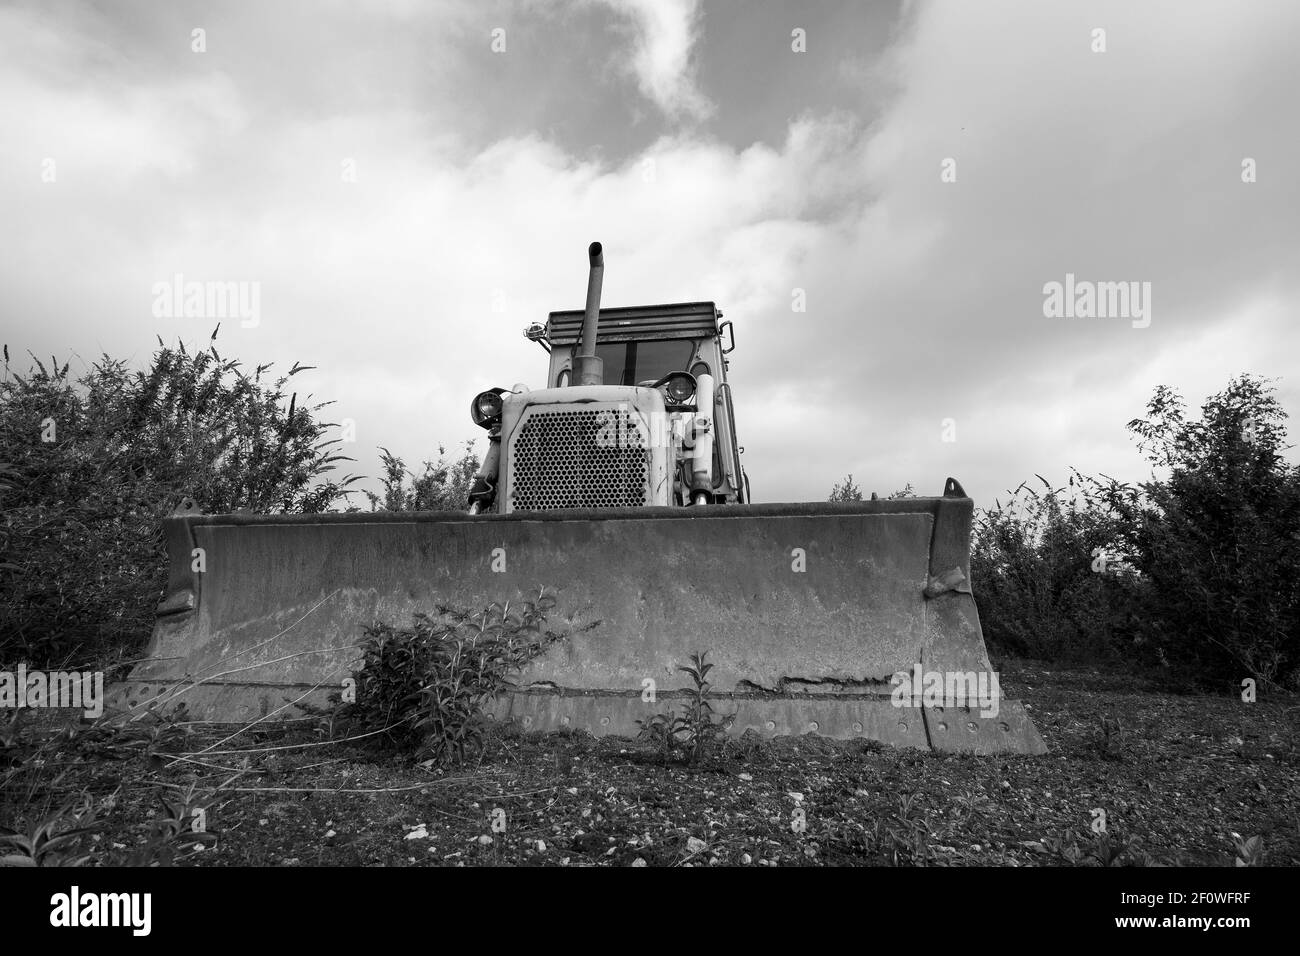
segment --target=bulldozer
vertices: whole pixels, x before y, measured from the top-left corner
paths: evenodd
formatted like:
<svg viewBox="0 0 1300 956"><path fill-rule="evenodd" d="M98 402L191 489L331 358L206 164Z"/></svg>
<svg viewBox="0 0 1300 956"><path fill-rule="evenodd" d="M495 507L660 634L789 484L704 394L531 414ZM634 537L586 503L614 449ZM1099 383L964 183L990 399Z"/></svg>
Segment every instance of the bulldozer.
<svg viewBox="0 0 1300 956"><path fill-rule="evenodd" d="M712 301L602 308L603 247L590 244L585 308L553 313L523 331L549 354L545 386L489 387L472 398L469 417L490 442L462 513L391 512L296 515L206 515L188 498L164 523L171 570L146 657L117 689L112 701L127 708L184 706L191 720L219 722L293 718L303 704L321 706L359 667L358 639L368 622L399 623L434 607L476 608L521 598L545 585L572 632L527 665L510 692L492 701L485 716L533 731L576 730L633 737L646 721L690 693L680 668L697 652L708 653L712 699L732 734L803 735L878 741L888 745L974 753L1044 753L1047 748L1020 701L1004 699L987 655L970 581L969 550L973 503L953 477L938 496L844 502L754 503L742 460L728 371L736 330Z"/></svg>

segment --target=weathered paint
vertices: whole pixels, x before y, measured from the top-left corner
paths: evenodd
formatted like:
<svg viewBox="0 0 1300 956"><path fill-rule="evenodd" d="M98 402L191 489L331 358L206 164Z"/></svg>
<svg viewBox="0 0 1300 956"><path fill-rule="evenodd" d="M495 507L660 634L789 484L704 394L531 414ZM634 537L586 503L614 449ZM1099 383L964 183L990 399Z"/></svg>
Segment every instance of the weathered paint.
<svg viewBox="0 0 1300 956"><path fill-rule="evenodd" d="M931 580L956 568L968 582L969 498L950 497L838 504L662 508L501 515L409 514L294 516L212 516L185 514L167 520L173 570L170 589L146 659L119 690L118 701L139 704L161 692L187 704L194 719L232 721L259 716L300 698L317 702L353 669L364 624L378 620L399 624L440 604L469 608L525 597L543 585L558 595L550 624L597 625L554 647L527 669L512 700L501 702L499 717L518 716L539 729L576 725L598 733L635 734L635 720L663 708L663 700L689 683L676 669L695 651L708 651L722 711L739 715L732 732L815 733L957 750L1042 752L1045 747L1017 702L1004 700L997 718L966 714L938 720L929 710L891 707L888 678L920 661L926 670L990 670L968 584L925 598ZM644 705L638 696L646 678L655 680L661 703ZM206 572L189 572L190 547L206 549ZM505 571L492 571L496 549L504 549Z"/></svg>

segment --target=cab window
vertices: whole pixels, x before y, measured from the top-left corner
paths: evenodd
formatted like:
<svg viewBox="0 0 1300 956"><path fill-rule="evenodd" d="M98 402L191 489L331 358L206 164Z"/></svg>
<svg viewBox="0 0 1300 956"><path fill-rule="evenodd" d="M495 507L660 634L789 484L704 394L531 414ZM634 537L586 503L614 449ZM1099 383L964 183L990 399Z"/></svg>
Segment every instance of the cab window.
<svg viewBox="0 0 1300 956"><path fill-rule="evenodd" d="M644 382L658 380L671 372L687 370L694 352L694 342L686 339L642 341L597 344L596 353L604 361L604 384L634 386Z"/></svg>

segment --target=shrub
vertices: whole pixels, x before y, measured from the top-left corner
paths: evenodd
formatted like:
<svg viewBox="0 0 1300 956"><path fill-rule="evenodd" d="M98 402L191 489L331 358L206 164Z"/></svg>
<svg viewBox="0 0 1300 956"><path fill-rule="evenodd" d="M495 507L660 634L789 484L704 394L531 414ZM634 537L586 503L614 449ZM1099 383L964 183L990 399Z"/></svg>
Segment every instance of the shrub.
<svg viewBox="0 0 1300 956"><path fill-rule="evenodd" d="M361 671L356 673L356 700L341 705L337 716L350 733L371 733L381 746L442 764L463 761L468 753L482 744L483 708L490 700L512 689L512 677L567 634L545 630L546 613L555 606L555 598L543 589L535 598L514 604L493 604L477 613L439 606L436 617L418 613L409 629L378 623L366 628Z"/></svg>
<svg viewBox="0 0 1300 956"><path fill-rule="evenodd" d="M851 472L842 483L835 483L827 500L831 502L856 502L864 500L862 490L854 481ZM905 487L886 496L886 500L891 500L916 497L910 481ZM872 496L873 500L878 497L874 492Z"/></svg>
<svg viewBox="0 0 1300 956"><path fill-rule="evenodd" d="M467 441L460 457L453 461L448 459L446 448L439 445L439 459L436 463L426 461L418 474L407 468L403 460L384 448L380 448L384 473L381 479L384 490L383 496L366 491L372 510L405 511L463 512L468 509L469 493L481 462L473 451L473 441Z"/></svg>
<svg viewBox="0 0 1300 956"><path fill-rule="evenodd" d="M1017 489L1007 507L1000 503L976 516L972 545L972 574L977 602L990 645L1001 651L1067 662L1122 658L1163 666L1171 677L1212 686L1247 675L1275 684L1300 685L1300 469L1284 461L1286 416L1266 381L1244 374L1203 403L1200 420L1188 420L1181 398L1168 386L1157 387L1144 417L1128 424L1154 469L1151 479L1134 485L1073 474L1066 488Z"/></svg>
<svg viewBox="0 0 1300 956"><path fill-rule="evenodd" d="M1204 402L1199 422L1186 420L1182 399L1170 388L1159 387L1147 407L1147 417L1128 423L1153 466L1169 474L1134 487L1113 486L1107 502L1125 524L1135 564L1150 584L1146 597L1142 638L1175 668L1207 684L1250 674L1267 682L1300 684L1300 469L1284 461L1286 416L1266 381L1244 374Z"/></svg>
<svg viewBox="0 0 1300 956"><path fill-rule="evenodd" d="M1104 501L1104 484L1075 472L1064 487L1054 488L1043 478L1043 491L1023 484L1013 491L1009 501L977 512L972 534L971 575L983 630L992 649L1002 653L1072 663L1113 661L1121 655L1131 630L1139 582L1124 560L1122 523Z"/></svg>
<svg viewBox="0 0 1300 956"><path fill-rule="evenodd" d="M851 502L863 500L863 495L859 486L854 481L851 472L842 483L836 483L833 487L828 499L832 502Z"/></svg>
<svg viewBox="0 0 1300 956"><path fill-rule="evenodd" d="M347 496L352 476L337 482L326 477L343 457L330 450L337 440L323 438L329 426L315 417L324 404L306 405L284 392L289 379L307 368L297 365L271 382L264 379L268 364L247 375L238 362L220 357L214 343L201 353L161 345L147 371L133 371L106 356L75 378L68 367L36 361L26 375L12 371L5 348L5 371L0 383L0 440L7 460L0 473L0 660L23 660L43 666L74 660L105 665L115 654L133 656L147 636L167 572L160 520L186 495L210 513L240 510L318 512Z"/></svg>

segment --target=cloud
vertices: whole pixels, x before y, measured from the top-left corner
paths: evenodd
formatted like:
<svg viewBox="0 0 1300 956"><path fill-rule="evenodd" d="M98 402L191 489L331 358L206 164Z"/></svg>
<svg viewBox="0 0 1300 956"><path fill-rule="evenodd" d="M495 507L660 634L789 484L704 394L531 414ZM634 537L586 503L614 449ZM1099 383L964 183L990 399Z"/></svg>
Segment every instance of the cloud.
<svg viewBox="0 0 1300 956"><path fill-rule="evenodd" d="M1070 464L1131 479L1143 469L1123 429L1159 382L1178 386L1193 404L1241 370L1294 376L1300 336L1283 305L1300 297L1300 186L1284 171L1300 165L1300 135L1288 112L1300 69L1287 46L1300 10L1261 4L1249 18L1212 4L1183 17L1175 6L1061 8L993 4L916 4L887 55L868 71L895 92L884 108L824 109L814 96L771 142L725 143L704 122L676 124L629 156L603 157L599 125L562 140L544 123L531 133L468 131L483 111L472 90L492 88L497 110L508 109L516 87L550 84L535 23L511 19L511 54L493 59L483 38L495 19L458 14L464 48L448 41L433 84L423 62L442 21L408 6L399 35L373 23L363 45L347 7L330 7L313 21L310 45L281 43L300 26L292 15L239 28L210 17L208 60L187 52L188 14L163 27L75 29L67 19L0 10L10 56L0 57L0 92L15 134L0 140L0 202L20 237L0 260L5 339L14 351L147 356L155 335L204 343L214 322L153 318L151 285L172 278L261 281L263 320L256 329L223 324L221 349L250 363L303 361L320 369L298 378L357 425L357 470L374 474L376 445L416 460L472 434L468 398L489 385L541 384L546 356L520 330L550 310L582 306L587 242L605 243L607 305L714 299L737 324L731 375L745 459L759 500L816 500L849 470L867 490L936 493L952 473L983 503L1037 471L1055 478ZM620 90L628 110L645 95L676 119L706 116L691 60L701 54L697 6L618 4L633 31L621 51L642 91ZM1152 281L1153 325L1044 318L1041 287L1071 272L1086 279ZM322 62L347 62L347 82L290 82ZM182 53L164 67L149 61L159 44L178 43ZM1089 52L1090 29L1107 25L1109 53ZM1240 182L1241 157L1258 158L1259 183ZM40 161L58 156L59 183L41 183ZM1283 377L1283 404L1300 408L1296 384ZM956 159L957 182L940 181L941 161ZM340 178L341 160L355 161L356 183ZM957 442L943 441L946 418L955 419Z"/></svg>
<svg viewBox="0 0 1300 956"><path fill-rule="evenodd" d="M630 65L642 93L651 100L670 118L703 119L712 112L713 106L696 86L692 57L701 26L699 0L598 0L610 7L628 22L634 37Z"/></svg>

